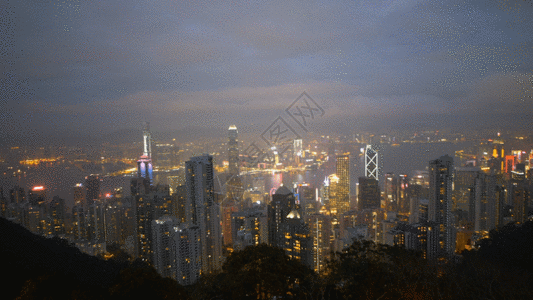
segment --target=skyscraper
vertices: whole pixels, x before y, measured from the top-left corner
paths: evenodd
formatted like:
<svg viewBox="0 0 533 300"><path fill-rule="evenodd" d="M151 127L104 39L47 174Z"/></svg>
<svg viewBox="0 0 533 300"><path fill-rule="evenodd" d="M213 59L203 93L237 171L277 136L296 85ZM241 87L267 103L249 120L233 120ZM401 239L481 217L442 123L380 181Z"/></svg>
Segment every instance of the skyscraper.
<svg viewBox="0 0 533 300"><path fill-rule="evenodd" d="M238 138L238 133L236 125L231 125L228 130L228 159L229 163L228 170L229 175L232 176L239 175L239 161Z"/></svg>
<svg viewBox="0 0 533 300"><path fill-rule="evenodd" d="M143 133L143 155L149 157L147 158L151 158L152 156L152 143L151 134L148 122L144 122Z"/></svg>
<svg viewBox="0 0 533 300"><path fill-rule="evenodd" d="M284 222L286 217L295 206L295 198L292 192L285 186L280 186L272 196L272 199L268 207L268 241L271 246L283 248L283 243L281 227L282 223Z"/></svg>
<svg viewBox="0 0 533 300"><path fill-rule="evenodd" d="M86 202L81 204L82 205L86 211L87 210L89 205L94 201L99 199L100 195L100 180L98 176L98 175L91 174L85 178L86 196Z"/></svg>
<svg viewBox="0 0 533 300"><path fill-rule="evenodd" d="M215 203L214 186L213 157L206 154L201 156L193 157L186 163L186 188L187 194L186 217L188 224L199 226L201 256L201 273L205 274L213 272L220 268L222 263L222 246L220 216L220 209L219 205Z"/></svg>
<svg viewBox="0 0 533 300"><path fill-rule="evenodd" d="M344 153L346 154L336 156L336 174L339 179L337 187L337 214L340 215L349 210L350 206L350 164L349 153Z"/></svg>
<svg viewBox="0 0 533 300"><path fill-rule="evenodd" d="M372 178L376 180L379 180L379 166L378 153L377 151L373 149L371 145L367 145L365 151L365 177Z"/></svg>
<svg viewBox="0 0 533 300"><path fill-rule="evenodd" d="M428 250L428 259L442 259L449 258L455 252L455 237L454 218L452 214L452 194L453 174L454 170L453 165L453 157L446 155L429 163L430 188L428 210L428 221L438 225L432 233L438 241L436 249L432 249Z"/></svg>
<svg viewBox="0 0 533 300"><path fill-rule="evenodd" d="M375 178L359 177L359 188L358 203L358 207L360 210L374 208L380 208L381 204L380 203L380 193L379 189L378 182Z"/></svg>

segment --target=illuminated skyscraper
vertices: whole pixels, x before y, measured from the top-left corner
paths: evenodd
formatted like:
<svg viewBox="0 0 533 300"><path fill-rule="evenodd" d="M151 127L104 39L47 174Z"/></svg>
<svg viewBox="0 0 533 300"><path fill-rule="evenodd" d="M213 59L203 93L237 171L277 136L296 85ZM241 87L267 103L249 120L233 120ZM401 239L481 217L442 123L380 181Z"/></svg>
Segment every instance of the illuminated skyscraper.
<svg viewBox="0 0 533 300"><path fill-rule="evenodd" d="M312 214L306 218L309 228L309 232L313 242L313 264L312 268L313 268L315 272L319 273L325 269L325 265L330 256L331 249L332 231L331 217L326 215L320 214Z"/></svg>
<svg viewBox="0 0 533 300"><path fill-rule="evenodd" d="M385 209L388 211L397 211L397 180L396 175L395 177L393 173L386 173L384 177L385 200Z"/></svg>
<svg viewBox="0 0 533 300"><path fill-rule="evenodd" d="M340 215L349 210L350 206L350 164L349 153L344 153L346 154L336 156L336 174L339 179L337 187L337 214Z"/></svg>
<svg viewBox="0 0 533 300"><path fill-rule="evenodd" d="M50 227L49 234L56 235L65 234L65 212L66 214L65 207L65 200L55 195L49 205L49 211L48 209Z"/></svg>
<svg viewBox="0 0 533 300"><path fill-rule="evenodd" d="M236 125L231 125L228 130L228 162L229 160L228 171L229 175L232 176L239 175L239 160L238 137L238 133Z"/></svg>
<svg viewBox="0 0 533 300"><path fill-rule="evenodd" d="M142 155L137 162L138 169L137 172L137 177L142 178L147 178L151 184L153 181L153 168L151 158L145 155Z"/></svg>
<svg viewBox="0 0 533 300"><path fill-rule="evenodd" d="M202 274L206 274L214 272L220 268L222 263L222 240L220 218L220 206L215 203L213 163L213 157L207 154L202 156L192 157L186 164L186 188L187 194L186 217L188 224L199 226L201 257L201 270Z"/></svg>
<svg viewBox="0 0 533 300"><path fill-rule="evenodd" d="M152 143L151 134L148 122L144 122L143 135L143 156L148 156L146 157L151 158L152 156Z"/></svg>
<svg viewBox="0 0 533 300"><path fill-rule="evenodd" d="M408 195L409 179L408 181L407 175L401 173L398 177L397 198L397 209L399 214L406 216L409 214L410 205Z"/></svg>
<svg viewBox="0 0 533 300"><path fill-rule="evenodd" d="M453 158L447 155L433 161L430 161L429 166L430 188L428 210L428 221L433 223L438 224L438 230L431 232L438 241L437 247L428 252L428 259L443 259L452 256L455 250L455 235L454 218L452 214L452 194L453 174L454 170L453 165Z"/></svg>
<svg viewBox="0 0 533 300"><path fill-rule="evenodd" d="M366 147L365 154L365 177L372 178L376 180L379 180L379 166L378 153L377 151L373 149L371 145L367 145Z"/></svg>
<svg viewBox="0 0 533 300"><path fill-rule="evenodd" d="M293 153L295 161L298 164L302 163L303 152L303 148L302 139L294 139L293 144Z"/></svg>
<svg viewBox="0 0 533 300"><path fill-rule="evenodd" d="M313 255L312 251L313 247L313 238L310 236L309 227L304 221L297 210L293 209L286 217L280 228L282 233L281 238L282 243L280 248L284 249L286 254L291 258L299 261L309 267L313 267Z"/></svg>

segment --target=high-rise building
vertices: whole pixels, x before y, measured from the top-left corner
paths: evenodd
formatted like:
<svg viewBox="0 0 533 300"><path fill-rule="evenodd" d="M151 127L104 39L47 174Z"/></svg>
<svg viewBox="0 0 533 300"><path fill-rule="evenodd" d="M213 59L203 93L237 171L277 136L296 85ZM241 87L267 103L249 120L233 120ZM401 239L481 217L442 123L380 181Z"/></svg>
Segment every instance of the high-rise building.
<svg viewBox="0 0 533 300"><path fill-rule="evenodd" d="M299 261L309 267L313 267L313 240L310 234L308 225L304 221L297 210L293 209L285 218L280 228L282 233L281 237L282 243L280 248L284 249L286 254L291 258Z"/></svg>
<svg viewBox="0 0 533 300"><path fill-rule="evenodd" d="M74 205L79 205L86 206L86 189L83 185L82 183L78 183L73 187L73 191Z"/></svg>
<svg viewBox="0 0 533 300"><path fill-rule="evenodd" d="M179 223L177 219L169 216L166 216L152 221L153 251L153 264L155 268L162 277L172 277L175 266L175 256L172 245L174 232L174 227L178 227Z"/></svg>
<svg viewBox="0 0 533 300"><path fill-rule="evenodd" d="M378 153L377 151L373 149L371 145L367 145L365 151L365 177L372 178L376 180L376 181L379 180L379 160Z"/></svg>
<svg viewBox="0 0 533 300"><path fill-rule="evenodd" d="M449 258L454 254L455 248L455 225L454 218L452 214L452 196L453 174L454 170L453 165L453 158L449 156L445 155L436 160L430 161L429 166L430 188L428 210L428 221L433 223L438 224L438 231L432 232L438 240L438 247L427 252L429 260L437 259L439 260Z"/></svg>
<svg viewBox="0 0 533 300"><path fill-rule="evenodd" d="M148 122L144 122L143 131L143 156L147 156L149 158L153 157L152 156L152 141L151 134Z"/></svg>
<svg viewBox="0 0 533 300"><path fill-rule="evenodd" d="M138 166L137 173L137 177L142 178L147 178L151 184L153 181L153 167L151 158L145 155L142 155L137 162L137 168Z"/></svg>
<svg viewBox="0 0 533 300"><path fill-rule="evenodd" d="M393 173L387 173L384 175L385 205L385 209L389 211L397 211L397 180L396 175L395 177Z"/></svg>
<svg viewBox="0 0 533 300"><path fill-rule="evenodd" d="M308 216L314 214L318 212L318 203L316 200L316 190L312 188L309 184L305 183L297 185L296 189L297 195L297 199L301 208L302 213L304 220Z"/></svg>
<svg viewBox="0 0 533 300"><path fill-rule="evenodd" d="M312 267L315 272L319 273L325 269L326 262L330 257L331 247L331 243L333 236L331 217L326 215L316 213L316 214L309 215L306 219L306 223L308 224L309 230L310 235L312 239L312 244L313 262Z"/></svg>
<svg viewBox="0 0 533 300"><path fill-rule="evenodd" d="M175 275L172 277L177 280L180 285L190 285L196 282L200 276L201 256L201 238L199 226L187 226L187 224L182 224L179 226L174 228L173 242L172 247L175 259Z"/></svg>
<svg viewBox="0 0 533 300"><path fill-rule="evenodd" d="M228 159L229 163L228 168L228 173L232 176L239 175L239 160L238 137L238 131L236 125L231 125L228 130Z"/></svg>
<svg viewBox="0 0 533 300"><path fill-rule="evenodd" d="M276 247L283 248L283 243L281 227L282 223L284 222L287 215L296 207L295 198L292 192L285 186L280 186L272 196L271 202L269 203L267 215L268 219L268 243L272 246Z"/></svg>
<svg viewBox="0 0 533 300"><path fill-rule="evenodd" d="M100 179L98 175L91 174L85 178L86 198L86 202L82 204L82 205L86 211L87 210L89 205L93 202L98 200L99 198L100 200Z"/></svg>
<svg viewBox="0 0 533 300"><path fill-rule="evenodd" d="M481 169L477 167L456 167L454 180L453 203L452 210L459 209L465 211L469 211L469 215L472 215L471 220L475 214L474 208L471 195L474 187L475 181L481 171Z"/></svg>
<svg viewBox="0 0 533 300"><path fill-rule="evenodd" d="M66 213L65 200L55 195L49 205L48 214L49 212L49 217L50 229L49 234L54 235L60 235L65 234L65 215Z"/></svg>
<svg viewBox="0 0 533 300"><path fill-rule="evenodd" d="M359 177L359 188L358 203L358 207L360 210L374 208L381 208L380 197L380 193L379 189L378 182L375 178Z"/></svg>
<svg viewBox="0 0 533 300"><path fill-rule="evenodd" d="M408 195L409 181L407 175L403 174L398 175L397 196L397 210L400 215L404 215L405 216L409 214L410 208L409 196Z"/></svg>
<svg viewBox="0 0 533 300"><path fill-rule="evenodd" d="M215 203L213 163L213 157L207 154L202 156L192 157L186 164L186 184L187 198L186 217L188 224L199 226L201 253L201 270L202 274L206 274L214 272L220 268L222 263L222 241L220 217L220 205Z"/></svg>
<svg viewBox="0 0 533 300"><path fill-rule="evenodd" d="M349 153L346 153L342 155L337 155L336 160L336 174L338 178L337 193L337 199L336 203L337 207L337 213L339 216L350 209L350 164Z"/></svg>

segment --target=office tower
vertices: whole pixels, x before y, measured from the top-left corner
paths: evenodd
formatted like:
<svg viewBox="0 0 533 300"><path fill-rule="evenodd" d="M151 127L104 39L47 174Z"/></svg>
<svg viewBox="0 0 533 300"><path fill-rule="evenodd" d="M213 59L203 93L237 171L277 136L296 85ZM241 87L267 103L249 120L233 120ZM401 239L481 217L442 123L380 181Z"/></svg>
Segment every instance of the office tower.
<svg viewBox="0 0 533 300"><path fill-rule="evenodd" d="M173 143L160 143L155 145L155 150L152 158L155 163L159 168L168 169L175 167L177 164L176 158L178 154L177 153L177 149Z"/></svg>
<svg viewBox="0 0 533 300"><path fill-rule="evenodd" d="M304 154L303 150L303 146L302 139L294 139L293 142L293 152L294 160L296 164L299 164L303 162L302 159Z"/></svg>
<svg viewBox="0 0 533 300"><path fill-rule="evenodd" d="M477 167L456 167L455 172L453 198L453 203L452 210L459 209L465 211L469 211L469 215L473 216L475 215L474 208L471 195L476 179L481 171L481 169Z"/></svg>
<svg viewBox="0 0 533 300"><path fill-rule="evenodd" d="M397 195L397 209L399 214L402 215L408 215L410 210L409 196L408 195L409 181L406 174L401 174L398 176Z"/></svg>
<svg viewBox="0 0 533 300"><path fill-rule="evenodd" d="M484 173L479 173L475 181L472 195L474 211L473 218L475 231L489 231L488 224L488 215L489 197L488 193L489 184L489 180L488 176Z"/></svg>
<svg viewBox="0 0 533 300"><path fill-rule="evenodd" d="M91 174L91 175L86 177L85 179L86 197L86 202L82 204L85 210L87 210L89 205L93 202L98 200L99 198L100 200L100 179L98 175L96 175Z"/></svg>
<svg viewBox="0 0 533 300"><path fill-rule="evenodd" d="M229 246L233 245L232 222L232 214L238 211L238 205L235 200L231 199L227 199L221 204L222 210L222 226L223 242L225 246Z"/></svg>
<svg viewBox="0 0 533 300"><path fill-rule="evenodd" d="M257 245L261 243L266 243L268 240L267 219L263 212L261 211L248 210L243 212L234 212L231 216L231 232L233 244L232 243L233 251L243 250L246 246Z"/></svg>
<svg viewBox="0 0 533 300"><path fill-rule="evenodd" d="M228 159L229 163L228 168L228 172L230 176L239 175L239 160L238 137L238 131L236 125L231 125L228 130Z"/></svg>
<svg viewBox="0 0 533 300"><path fill-rule="evenodd" d="M529 201L529 190L526 181L511 180L509 184L509 188L508 197L511 199L507 200L512 204L513 220L515 222L521 224L527 221L527 205Z"/></svg>
<svg viewBox="0 0 533 300"><path fill-rule="evenodd" d="M77 183L73 188L73 193L74 205L79 205L86 206L86 190L85 185L84 187L82 183Z"/></svg>
<svg viewBox="0 0 533 300"><path fill-rule="evenodd" d="M86 212L86 222L87 240L92 242L96 242L100 243L105 242L104 221L104 205L98 200L90 204Z"/></svg>
<svg viewBox="0 0 533 300"><path fill-rule="evenodd" d="M310 215L318 213L318 207L316 199L316 190L312 188L309 184L305 183L297 184L297 199L301 208L303 219Z"/></svg>
<svg viewBox="0 0 533 300"><path fill-rule="evenodd" d="M152 220L154 219L152 202L148 194L150 190L150 184L148 179L144 178L133 178L130 183L131 195L135 204L135 210L137 230L137 242L136 253L139 258L144 261L150 262L152 258L151 239L152 229L151 231Z"/></svg>
<svg viewBox="0 0 533 300"><path fill-rule="evenodd" d="M220 218L220 206L215 203L213 163L213 157L207 154L202 156L192 157L186 164L186 183L187 197L186 218L188 223L199 227L201 254L201 273L206 274L214 272L221 267L222 259L222 242Z"/></svg>
<svg viewBox="0 0 533 300"><path fill-rule="evenodd" d="M281 234L281 225L285 220L286 216L296 207L295 198L292 192L285 186L280 186L272 196L271 202L269 203L267 215L268 219L268 242L271 246L283 248L283 242Z"/></svg>
<svg viewBox="0 0 533 300"><path fill-rule="evenodd" d="M28 196L29 200L32 205L42 204L46 202L47 202L47 196L46 189L42 186L34 186L29 192Z"/></svg>
<svg viewBox="0 0 533 300"><path fill-rule="evenodd" d="M239 175L240 174L239 165L238 133L236 125L231 125L228 130L228 159L229 163L228 168L228 172L226 178L226 195L227 199L231 199L236 202L241 202L243 195L243 191L241 179Z"/></svg>
<svg viewBox="0 0 533 300"><path fill-rule="evenodd" d="M150 158L152 157L152 141L151 134L149 126L149 122L144 122L143 125L143 156Z"/></svg>
<svg viewBox="0 0 533 300"><path fill-rule="evenodd" d="M29 205L27 208L27 213L28 219L27 228L31 231L37 234L43 235L47 232L48 228L47 223L47 196L46 189L42 186L35 186L29 191L28 195Z"/></svg>
<svg viewBox="0 0 533 300"><path fill-rule="evenodd" d="M166 216L152 221L153 251L153 265L158 272L163 277L173 277L173 270L175 267L175 256L172 245L173 241L174 227L177 227L179 224L178 220L170 216Z"/></svg>
<svg viewBox="0 0 533 300"><path fill-rule="evenodd" d="M281 247L290 258L298 260L305 265L311 268L313 267L313 255L312 251L313 247L313 240L310 235L308 226L301 217L299 213L296 209L293 209L285 218L281 225L280 229L282 234L281 238L282 242Z"/></svg>
<svg viewBox="0 0 533 300"><path fill-rule="evenodd" d="M447 155L435 160L429 162L430 190L428 208L428 221L437 224L439 229L437 232L432 232L438 240L438 247L428 252L428 258L441 260L453 256L455 249L455 236L454 219L451 212L452 208L452 200L453 168L453 158Z"/></svg>
<svg viewBox="0 0 533 300"><path fill-rule="evenodd" d="M338 216L339 215L349 210L350 206L350 164L349 153L346 153L342 155L337 155L336 160L336 174L338 178L336 208Z"/></svg>
<svg viewBox="0 0 533 300"><path fill-rule="evenodd" d="M378 153L377 151L373 149L371 145L367 145L365 151L365 177L375 179L376 181L379 180L379 166Z"/></svg>
<svg viewBox="0 0 533 300"><path fill-rule="evenodd" d="M394 175L393 173L387 173L384 175L385 205L385 209L389 211L397 211L397 179Z"/></svg>
<svg viewBox="0 0 533 300"><path fill-rule="evenodd" d="M339 217L338 210L339 205L338 202L338 191L339 179L336 174L332 174L328 176L327 181L328 185L325 191L326 193L325 198L327 198L327 207L329 210L333 220L332 221L335 226L338 222L338 215Z"/></svg>
<svg viewBox="0 0 533 300"><path fill-rule="evenodd" d="M315 213L310 215L306 218L306 222L309 228L309 232L312 239L312 244L313 262L312 267L315 272L319 273L325 269L325 265L327 261L330 257L331 247L331 241L333 237L332 225L330 216Z"/></svg>
<svg viewBox="0 0 533 300"><path fill-rule="evenodd" d="M524 181L526 178L526 171L525 164L523 163L518 163L513 171L511 171L511 179L517 181Z"/></svg>
<svg viewBox="0 0 533 300"><path fill-rule="evenodd" d="M49 205L49 212L50 234L55 235L60 235L65 234L65 215L66 213L65 200L55 195Z"/></svg>
<svg viewBox="0 0 533 300"><path fill-rule="evenodd" d="M380 199L380 193L379 189L378 182L375 178L359 177L359 188L358 203L358 207L360 210L374 208L381 208Z"/></svg>
<svg viewBox="0 0 533 300"><path fill-rule="evenodd" d="M82 205L75 205L72 209L72 233L71 233L74 240L77 241L86 240L86 234L85 213Z"/></svg>

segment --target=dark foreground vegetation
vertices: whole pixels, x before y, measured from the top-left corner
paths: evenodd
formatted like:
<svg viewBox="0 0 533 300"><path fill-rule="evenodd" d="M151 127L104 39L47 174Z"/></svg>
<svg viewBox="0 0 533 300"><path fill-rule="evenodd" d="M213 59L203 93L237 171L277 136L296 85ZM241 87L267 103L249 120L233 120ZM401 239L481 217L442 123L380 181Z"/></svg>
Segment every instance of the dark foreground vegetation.
<svg viewBox="0 0 533 300"><path fill-rule="evenodd" d="M219 273L203 276L194 286L182 287L173 280L159 276L153 268L137 260L131 260L121 249L108 247L114 258L106 260L84 254L64 240L57 238L48 239L34 235L20 226L0 218L0 263L4 275L0 299L275 299L531 299L533 295L533 222L527 222L521 226L511 224L490 233L490 238L481 241L478 250L463 252L463 258L455 262L437 265L431 265L421 258L421 253L370 242L355 242L342 253L334 254L324 274L317 274L297 261L289 259L282 250L264 245L250 247L230 255Z"/></svg>

